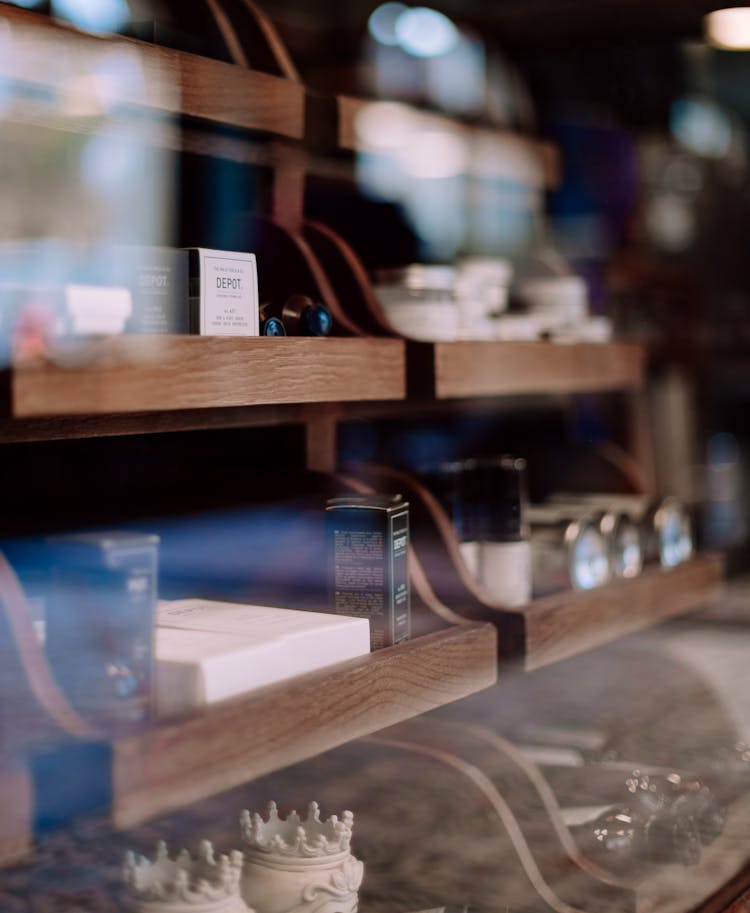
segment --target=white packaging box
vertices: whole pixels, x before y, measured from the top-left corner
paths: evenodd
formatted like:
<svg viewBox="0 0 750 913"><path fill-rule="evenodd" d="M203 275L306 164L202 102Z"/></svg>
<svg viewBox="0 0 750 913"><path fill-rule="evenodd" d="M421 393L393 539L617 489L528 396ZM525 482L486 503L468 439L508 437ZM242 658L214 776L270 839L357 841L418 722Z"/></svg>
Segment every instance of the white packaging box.
<svg viewBox="0 0 750 913"><path fill-rule="evenodd" d="M161 717L183 714L197 708L249 692L255 689L371 652L368 619L271 607L218 602L195 599L159 603L155 641L156 669L155 677L156 713Z"/></svg>
<svg viewBox="0 0 750 913"><path fill-rule="evenodd" d="M259 336L259 297L256 259L254 253L213 250L202 248L189 248L190 300L190 329L192 333L213 336Z"/></svg>

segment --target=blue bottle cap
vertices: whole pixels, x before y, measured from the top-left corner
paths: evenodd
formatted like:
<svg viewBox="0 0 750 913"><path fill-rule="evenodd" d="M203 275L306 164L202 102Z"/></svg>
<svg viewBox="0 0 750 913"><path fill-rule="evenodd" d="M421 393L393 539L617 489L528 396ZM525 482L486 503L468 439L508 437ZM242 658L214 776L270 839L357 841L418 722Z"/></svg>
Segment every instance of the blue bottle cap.
<svg viewBox="0 0 750 913"><path fill-rule="evenodd" d="M326 336L330 335L333 323L332 317L329 311L321 304L316 303L307 308L304 313L302 318L305 335L314 336Z"/></svg>
<svg viewBox="0 0 750 913"><path fill-rule="evenodd" d="M266 336L286 336L286 331L284 325L280 319L276 317L271 317L264 321L261 327L261 335Z"/></svg>

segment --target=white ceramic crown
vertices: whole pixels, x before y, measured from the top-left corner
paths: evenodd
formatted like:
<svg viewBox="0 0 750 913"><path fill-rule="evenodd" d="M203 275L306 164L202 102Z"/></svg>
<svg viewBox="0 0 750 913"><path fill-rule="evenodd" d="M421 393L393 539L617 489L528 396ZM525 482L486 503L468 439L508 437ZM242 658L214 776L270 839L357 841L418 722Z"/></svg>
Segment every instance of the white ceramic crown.
<svg viewBox="0 0 750 913"><path fill-rule="evenodd" d="M260 913L356 913L358 906L358 890L363 879L364 865L349 852L354 816L348 811L321 821L319 806L311 802L304 820L294 811L282 820L273 801L267 807L267 820L257 813L243 812L240 821L243 838L247 845L246 860L242 880L242 896L246 903Z"/></svg>
<svg viewBox="0 0 750 913"><path fill-rule="evenodd" d="M243 854L234 850L228 855L221 854L216 860L211 842L202 840L195 859L185 849L174 859L170 858L166 844L160 840L154 862L130 852L126 856L123 873L125 882L130 888L136 908L145 913L179 913L185 909L193 913L251 913L240 897L240 881L243 864Z"/></svg>
<svg viewBox="0 0 750 913"><path fill-rule="evenodd" d="M307 818L303 820L294 810L284 819L279 816L276 803L270 802L267 807L267 821L258 814L243 810L240 821L242 835L251 852L287 857L308 858L331 857L349 853L354 817L350 811L342 811L341 818L335 815L321 821L319 805L314 801L308 805Z"/></svg>

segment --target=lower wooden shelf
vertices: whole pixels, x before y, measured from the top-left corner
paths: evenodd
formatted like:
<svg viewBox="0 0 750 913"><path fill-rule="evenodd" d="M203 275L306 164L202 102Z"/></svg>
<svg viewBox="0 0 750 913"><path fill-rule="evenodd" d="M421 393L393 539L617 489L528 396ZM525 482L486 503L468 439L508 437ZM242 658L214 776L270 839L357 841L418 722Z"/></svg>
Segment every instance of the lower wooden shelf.
<svg viewBox="0 0 750 913"><path fill-rule="evenodd" d="M617 581L598 589L576 592L568 591L536 600L515 610L503 610L500 624L501 649L503 649L503 622L507 622L509 637L505 650L521 652L527 669L538 668L572 656L685 612L705 606L719 596L723 588L724 562L721 555L704 554L672 569L648 568L638 578Z"/></svg>
<svg viewBox="0 0 750 913"><path fill-rule="evenodd" d="M492 685L497 679L497 641L495 629L489 624L466 624L420 637L406 643L256 691L244 698L216 705L201 714L115 739L112 746L112 815L115 826L129 827L163 812L169 812L272 771L306 759L357 738L451 702Z"/></svg>

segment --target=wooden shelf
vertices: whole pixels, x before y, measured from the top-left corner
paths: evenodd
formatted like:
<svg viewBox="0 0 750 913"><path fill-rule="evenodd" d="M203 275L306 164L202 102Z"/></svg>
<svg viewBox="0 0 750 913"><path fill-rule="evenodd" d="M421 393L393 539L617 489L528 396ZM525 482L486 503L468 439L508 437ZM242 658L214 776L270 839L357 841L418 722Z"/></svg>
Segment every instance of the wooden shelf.
<svg viewBox="0 0 750 913"><path fill-rule="evenodd" d="M10 416L14 419L147 413L330 402L363 402L403 400L406 394L405 354L408 345L409 393L443 399L524 394L594 392L640 388L644 378L643 349L633 344L593 345L559 345L550 343L466 342L409 345L402 340L379 338L333 338L329 339L177 336L149 337L110 337L94 343L86 358L57 360L30 359L18 362L10 373ZM192 426L202 425L193 415Z"/></svg>
<svg viewBox="0 0 750 913"><path fill-rule="evenodd" d="M113 744L113 820L117 826L128 827L163 812L174 810L267 773L311 757L352 740L466 696L494 684L497 674L497 645L495 629L489 624L466 624L432 634L260 690L247 697L214 706L202 714L117 739Z"/></svg>
<svg viewBox="0 0 750 913"><path fill-rule="evenodd" d="M313 144L326 148L337 148L354 151L379 151L376 146L368 147L366 119L371 115L375 120L382 111L382 119L403 127L405 144L414 133L426 132L449 133L465 142L470 153L468 157L470 171L480 177L500 179L534 188L554 187L559 183L561 170L559 153L553 144L506 129L466 123L450 117L397 102L361 99L349 96L322 97L311 94L308 98L309 127L308 134ZM373 123L371 132L376 133L377 124Z"/></svg>
<svg viewBox="0 0 750 913"><path fill-rule="evenodd" d="M527 669L539 668L569 657L694 609L700 608L718 598L723 588L724 561L720 555L706 554L695 558L673 569L649 568L635 579L617 581L597 589L577 592L569 591L536 600L516 610L503 610L499 623L501 651L521 652ZM504 632L509 635L504 645Z"/></svg>
<svg viewBox="0 0 750 913"><path fill-rule="evenodd" d="M239 128L261 131L288 138L300 139L304 136L305 93L301 83L231 64L122 37L95 37L43 16L3 5L0 9L0 20L10 25L10 52L0 59L0 73L18 84L46 90L53 105L75 119L76 103L96 101L98 88L89 81L88 90L80 78L109 48L132 52L132 63L139 63L140 77L107 82L107 112L142 109L174 115L185 115Z"/></svg>
<svg viewBox="0 0 750 913"><path fill-rule="evenodd" d="M396 339L228 337L173 336L153 337L108 337L94 343L87 360L69 364L36 359L18 362L9 373L10 415L20 419L47 416L95 415L250 406L257 405L399 399L405 396L404 342Z"/></svg>
<svg viewBox="0 0 750 913"><path fill-rule="evenodd" d="M628 343L593 344L562 344L547 342L460 341L429 344L408 343L409 394L426 395L437 399L543 393L560 394L640 389L645 383L645 351L641 345Z"/></svg>

